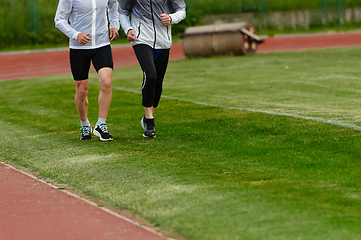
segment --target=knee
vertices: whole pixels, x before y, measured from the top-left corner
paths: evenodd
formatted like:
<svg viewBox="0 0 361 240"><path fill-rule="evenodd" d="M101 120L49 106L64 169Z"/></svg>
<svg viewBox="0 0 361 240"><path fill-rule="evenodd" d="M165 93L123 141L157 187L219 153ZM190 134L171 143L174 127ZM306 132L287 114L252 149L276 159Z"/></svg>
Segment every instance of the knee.
<svg viewBox="0 0 361 240"><path fill-rule="evenodd" d="M86 100L88 91L88 88L83 88L81 89L77 89L76 93L77 97L80 101L82 101Z"/></svg>
<svg viewBox="0 0 361 240"><path fill-rule="evenodd" d="M157 80L157 75L154 73L144 73L144 81L148 84L152 84L152 85L156 84Z"/></svg>
<svg viewBox="0 0 361 240"><path fill-rule="evenodd" d="M112 87L112 81L110 77L109 78L105 78L100 80L100 87L102 91L106 91L107 92L111 91Z"/></svg>

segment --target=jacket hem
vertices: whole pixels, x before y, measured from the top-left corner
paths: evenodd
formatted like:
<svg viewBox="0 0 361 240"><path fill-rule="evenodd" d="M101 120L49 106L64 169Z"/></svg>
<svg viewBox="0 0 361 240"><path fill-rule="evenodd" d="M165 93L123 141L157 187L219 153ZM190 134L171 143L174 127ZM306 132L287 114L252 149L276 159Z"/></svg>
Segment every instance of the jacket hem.
<svg viewBox="0 0 361 240"><path fill-rule="evenodd" d="M95 49L109 45L110 45L110 42L106 43L105 43L93 46L74 46L70 45L69 48L72 49L86 49L84 50L89 49Z"/></svg>

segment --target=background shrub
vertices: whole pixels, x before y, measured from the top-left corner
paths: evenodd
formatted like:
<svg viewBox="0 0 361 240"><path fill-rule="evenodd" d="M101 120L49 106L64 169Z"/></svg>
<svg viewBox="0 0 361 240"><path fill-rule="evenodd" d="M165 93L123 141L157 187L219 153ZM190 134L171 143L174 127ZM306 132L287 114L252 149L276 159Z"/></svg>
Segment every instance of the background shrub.
<svg viewBox="0 0 361 240"><path fill-rule="evenodd" d="M0 0L0 14L1 18L0 25L0 50L6 48L25 45L33 45L37 44L46 45L54 45L65 44L68 42L68 38L54 26L54 18L56 10L58 4L58 0ZM333 8L336 6L343 8L361 6L361 0L304 0L302 1L288 0L196 0L185 0L187 5L187 18L179 24L173 27L173 33L177 34L184 31L189 26L198 25L203 16L218 14L234 14L244 12L252 12L257 13L261 11L287 11L303 9L308 9Z"/></svg>

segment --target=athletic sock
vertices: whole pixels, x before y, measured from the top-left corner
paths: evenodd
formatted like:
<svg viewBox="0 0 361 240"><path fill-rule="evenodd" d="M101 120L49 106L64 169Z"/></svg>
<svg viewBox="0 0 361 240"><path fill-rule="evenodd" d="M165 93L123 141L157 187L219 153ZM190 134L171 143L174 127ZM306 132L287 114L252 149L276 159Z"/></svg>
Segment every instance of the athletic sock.
<svg viewBox="0 0 361 240"><path fill-rule="evenodd" d="M101 124L106 124L106 119L98 117L98 123L97 121L96 126L99 126Z"/></svg>
<svg viewBox="0 0 361 240"><path fill-rule="evenodd" d="M90 123L88 119L85 121L81 121L81 126L84 127L86 126L90 126Z"/></svg>

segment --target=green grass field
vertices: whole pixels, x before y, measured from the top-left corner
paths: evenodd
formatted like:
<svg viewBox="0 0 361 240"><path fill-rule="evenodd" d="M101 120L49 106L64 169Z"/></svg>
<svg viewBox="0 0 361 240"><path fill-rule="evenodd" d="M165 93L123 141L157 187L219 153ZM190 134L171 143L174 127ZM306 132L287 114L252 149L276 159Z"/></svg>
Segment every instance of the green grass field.
<svg viewBox="0 0 361 240"><path fill-rule="evenodd" d="M116 69L113 78L113 99L107 125L116 140L104 143L95 138L90 142L79 141L80 125L73 100L74 84L70 75L0 82L0 101L2 133L0 137L0 155L3 161L27 168L38 173L38 178L51 178L57 183L67 184L91 197L95 197L118 209L126 209L153 223L159 228L178 234L189 240L246 240L361 239L361 208L360 117L361 95L360 47L264 54L249 56L183 60L170 63L164 86L164 96L156 113L157 139L143 139L140 123L143 114L140 91L142 75L139 66ZM89 119L93 125L97 118L97 101L98 85L94 71L91 75Z"/></svg>

